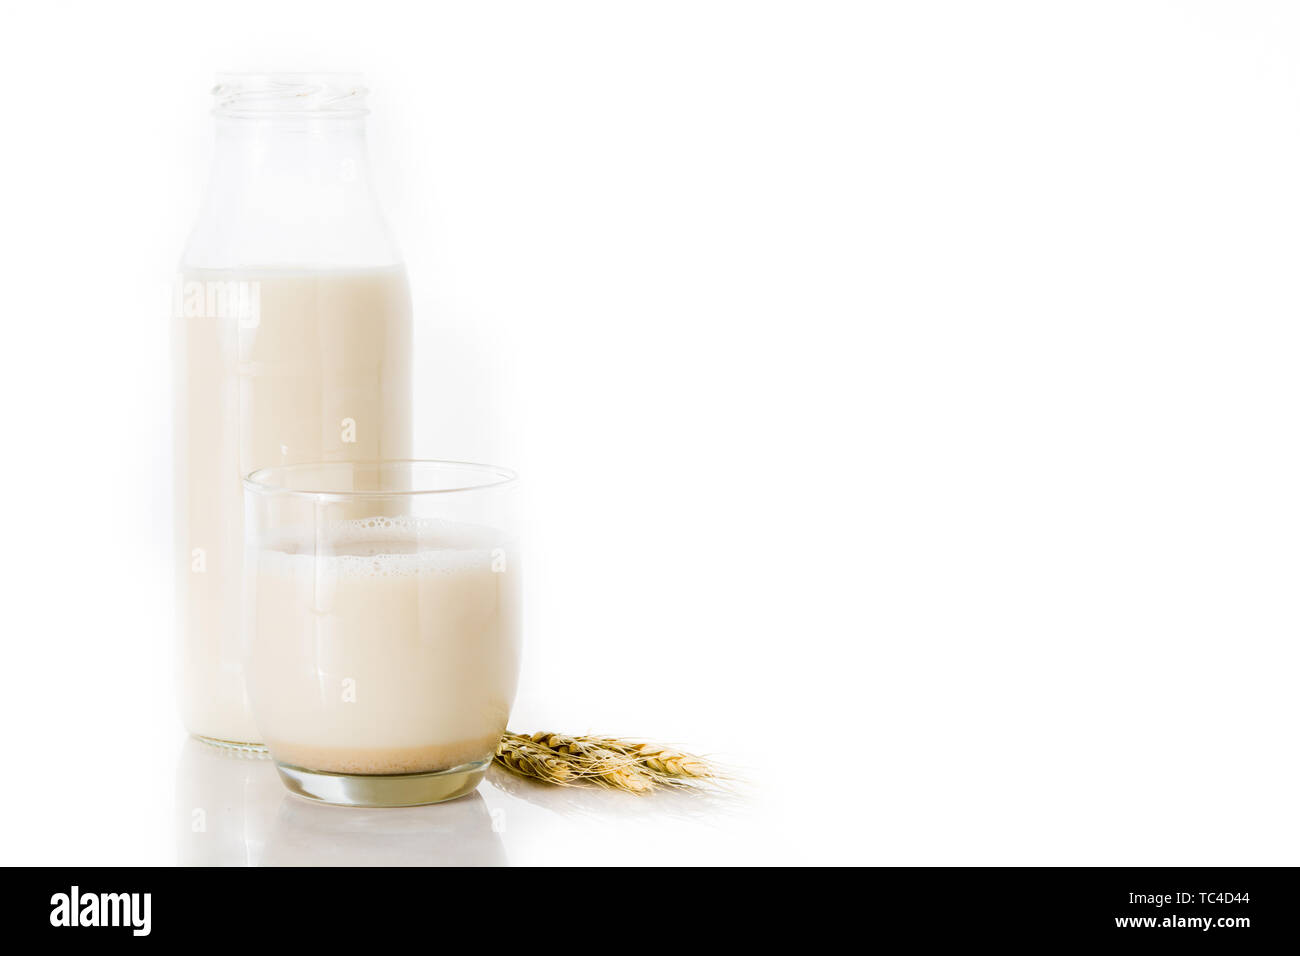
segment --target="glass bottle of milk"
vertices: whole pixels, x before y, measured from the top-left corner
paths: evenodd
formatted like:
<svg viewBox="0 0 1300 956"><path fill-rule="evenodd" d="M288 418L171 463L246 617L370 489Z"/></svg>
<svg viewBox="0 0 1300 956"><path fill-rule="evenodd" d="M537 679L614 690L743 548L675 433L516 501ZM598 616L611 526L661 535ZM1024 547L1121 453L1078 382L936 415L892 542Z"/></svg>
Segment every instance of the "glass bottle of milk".
<svg viewBox="0 0 1300 956"><path fill-rule="evenodd" d="M217 77L214 160L207 195L183 256L173 295L175 410L175 517L180 684L182 715L189 733L215 742L256 747L260 738L247 704L242 673L242 477L258 468L304 462L411 458L411 306L405 269L376 201L365 152L365 90L357 76L333 74L230 74Z"/></svg>

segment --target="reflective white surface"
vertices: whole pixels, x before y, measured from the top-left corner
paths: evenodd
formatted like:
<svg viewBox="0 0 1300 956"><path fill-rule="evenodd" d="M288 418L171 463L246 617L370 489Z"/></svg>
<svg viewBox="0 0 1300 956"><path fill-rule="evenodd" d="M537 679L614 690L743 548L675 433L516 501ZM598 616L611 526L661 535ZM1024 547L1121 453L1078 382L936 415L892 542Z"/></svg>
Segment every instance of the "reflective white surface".
<svg viewBox="0 0 1300 956"><path fill-rule="evenodd" d="M743 810L745 800L735 794L667 792L641 796L583 788L558 788L522 779L494 767L480 789L464 798L433 806L393 809L342 808L311 802L285 791L270 760L222 750L188 738L182 743L176 770L174 828L176 863L199 866L497 866L515 862L646 862L647 853L669 863L674 857L697 860L723 848L725 826ZM638 834L670 834L665 847L639 835L631 844L608 840L619 829ZM605 832L603 839L588 839L595 829Z"/></svg>
<svg viewBox="0 0 1300 956"><path fill-rule="evenodd" d="M184 743L177 771L176 798L176 861L183 865L226 866L380 866L499 865L507 862L504 845L485 801L478 792L443 805L385 810L342 808L311 802L286 792L270 759L237 756L190 739Z"/></svg>

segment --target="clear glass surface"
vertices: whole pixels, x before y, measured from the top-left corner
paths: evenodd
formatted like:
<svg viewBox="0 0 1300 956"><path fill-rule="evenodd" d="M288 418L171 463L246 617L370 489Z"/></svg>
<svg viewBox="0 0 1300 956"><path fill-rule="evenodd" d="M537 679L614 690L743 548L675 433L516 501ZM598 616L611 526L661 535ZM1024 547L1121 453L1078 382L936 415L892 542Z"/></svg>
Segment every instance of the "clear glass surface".
<svg viewBox="0 0 1300 956"><path fill-rule="evenodd" d="M286 785L297 794L326 802L358 806L403 806L448 800L473 790L489 766L513 704L519 665L519 577L514 474L502 468L451 462L400 461L310 463L263 469L245 479L245 676L254 719Z"/></svg>

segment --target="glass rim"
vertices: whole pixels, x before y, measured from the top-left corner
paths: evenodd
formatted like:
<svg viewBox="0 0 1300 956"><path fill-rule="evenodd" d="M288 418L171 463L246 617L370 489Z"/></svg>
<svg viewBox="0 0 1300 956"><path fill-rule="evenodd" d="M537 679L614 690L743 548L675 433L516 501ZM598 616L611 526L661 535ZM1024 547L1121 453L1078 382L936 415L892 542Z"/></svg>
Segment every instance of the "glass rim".
<svg viewBox="0 0 1300 956"><path fill-rule="evenodd" d="M440 459L397 458L361 460L304 462L287 465L274 465L254 470L242 478L243 489L261 495L281 495L329 500L341 500L414 497L430 495L464 494L501 488L518 482L518 473L511 469L490 464ZM336 491L292 488L269 480L271 475L308 471L313 469L366 466L377 467L403 464L408 465L441 467L467 471L482 476L485 480L450 488L417 487L409 490L370 490Z"/></svg>

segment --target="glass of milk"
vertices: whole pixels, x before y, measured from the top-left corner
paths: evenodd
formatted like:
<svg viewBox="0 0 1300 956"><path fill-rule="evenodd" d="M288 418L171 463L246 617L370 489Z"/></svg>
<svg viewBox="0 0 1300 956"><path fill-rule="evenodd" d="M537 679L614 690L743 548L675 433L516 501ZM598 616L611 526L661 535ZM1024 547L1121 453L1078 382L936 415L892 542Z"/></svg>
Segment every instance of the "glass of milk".
<svg viewBox="0 0 1300 956"><path fill-rule="evenodd" d="M516 479L512 472L498 467L450 462L403 460L310 463L264 468L245 478L244 600L247 692L257 728L290 791L322 802L358 806L411 806L448 800L472 791L483 777L507 723L516 688L520 650L518 549L515 527Z"/></svg>

